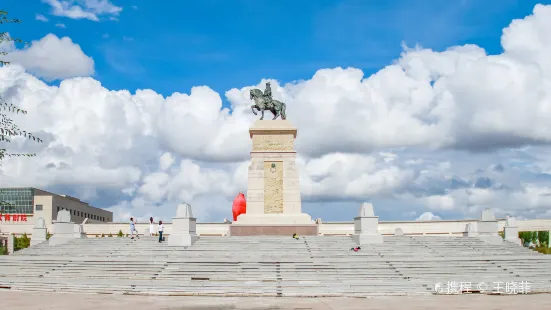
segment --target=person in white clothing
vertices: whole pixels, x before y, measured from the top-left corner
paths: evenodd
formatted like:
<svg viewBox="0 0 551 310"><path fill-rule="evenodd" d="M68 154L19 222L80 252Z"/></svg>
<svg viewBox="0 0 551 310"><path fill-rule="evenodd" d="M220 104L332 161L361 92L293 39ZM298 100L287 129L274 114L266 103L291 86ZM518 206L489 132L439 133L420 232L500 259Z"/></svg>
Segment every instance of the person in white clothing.
<svg viewBox="0 0 551 310"><path fill-rule="evenodd" d="M153 236L155 231L154 228L154 224L153 217L150 217L149 235L149 236Z"/></svg>
<svg viewBox="0 0 551 310"><path fill-rule="evenodd" d="M135 227L136 222L132 216L130 219L130 227L131 239L134 239L134 232L136 233L136 237L139 238L138 233Z"/></svg>
<svg viewBox="0 0 551 310"><path fill-rule="evenodd" d="M161 243L163 238L162 236L163 234L164 229L164 225L163 225L162 221L159 221L158 228L157 228L159 235L159 243Z"/></svg>

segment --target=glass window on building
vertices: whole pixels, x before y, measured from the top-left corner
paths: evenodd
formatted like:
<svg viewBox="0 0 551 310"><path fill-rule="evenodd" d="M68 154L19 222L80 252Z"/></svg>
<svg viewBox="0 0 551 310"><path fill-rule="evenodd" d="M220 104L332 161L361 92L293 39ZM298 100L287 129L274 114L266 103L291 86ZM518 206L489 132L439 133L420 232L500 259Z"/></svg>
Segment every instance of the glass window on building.
<svg viewBox="0 0 551 310"><path fill-rule="evenodd" d="M0 188L0 213L5 214L24 214L33 215L33 206L34 188Z"/></svg>
<svg viewBox="0 0 551 310"><path fill-rule="evenodd" d="M35 208L36 211L43 211L43 205L36 205Z"/></svg>

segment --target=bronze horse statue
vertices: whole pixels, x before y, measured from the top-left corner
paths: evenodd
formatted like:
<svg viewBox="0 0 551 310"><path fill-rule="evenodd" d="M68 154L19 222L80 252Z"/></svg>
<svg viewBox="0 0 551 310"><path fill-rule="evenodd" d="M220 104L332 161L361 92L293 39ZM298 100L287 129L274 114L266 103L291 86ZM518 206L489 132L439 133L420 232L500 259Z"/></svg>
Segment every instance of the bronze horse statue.
<svg viewBox="0 0 551 310"><path fill-rule="evenodd" d="M286 107L285 103L276 100L272 100L268 97L264 95L262 91L258 89L251 89L250 92L250 99L254 100L255 104L251 106L251 109L254 114L257 115L257 112L254 110L261 111L261 116L260 120L263 120L264 115L264 111L269 110L274 116L273 120L277 119L280 115L282 120L286 119L285 111Z"/></svg>

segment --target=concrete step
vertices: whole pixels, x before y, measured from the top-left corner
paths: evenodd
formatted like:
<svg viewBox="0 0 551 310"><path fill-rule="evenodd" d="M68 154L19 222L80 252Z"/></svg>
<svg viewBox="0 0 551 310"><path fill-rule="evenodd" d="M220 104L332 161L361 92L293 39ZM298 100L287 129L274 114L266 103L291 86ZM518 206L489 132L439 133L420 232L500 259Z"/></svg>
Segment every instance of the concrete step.
<svg viewBox="0 0 551 310"><path fill-rule="evenodd" d="M250 236L246 237L202 237L190 248L169 247L167 243L158 243L155 237L144 237L133 240L124 237L76 239L66 244L51 247L45 243L18 252L14 255L0 258L0 286L23 290L110 293L154 295L265 296L345 296L364 297L368 296L432 294L436 283L449 281L479 283L484 282L529 281L532 290L551 293L551 257L508 243L490 245L475 238L425 236L421 237L401 236L384 236L385 244L363 246L360 252L349 251L355 245L351 237L336 237L304 236L297 240L287 237Z"/></svg>

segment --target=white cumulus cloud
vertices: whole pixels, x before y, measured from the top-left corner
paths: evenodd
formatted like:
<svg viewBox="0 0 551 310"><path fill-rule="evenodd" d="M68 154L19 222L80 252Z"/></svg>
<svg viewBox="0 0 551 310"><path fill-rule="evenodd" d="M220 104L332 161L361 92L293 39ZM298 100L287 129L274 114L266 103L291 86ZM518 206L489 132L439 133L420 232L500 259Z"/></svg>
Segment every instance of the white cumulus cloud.
<svg viewBox="0 0 551 310"><path fill-rule="evenodd" d="M35 15L36 20L44 22L48 22L49 21L48 18L47 19L44 15L40 14L36 14L36 17Z"/></svg>
<svg viewBox="0 0 551 310"><path fill-rule="evenodd" d="M549 159L551 136L551 68L549 60L551 41L545 35L551 28L551 7L538 5L531 16L513 22L503 31L502 42L504 53L490 56L482 48L473 45L457 46L441 51L419 48L405 49L397 61L369 77L356 68L319 69L309 80L286 84L272 80L273 97L287 103L289 120L298 128L297 159L303 202L308 203L331 203L337 211L342 201L399 201L397 212L415 211L419 214L428 210L444 216L461 213L471 217L489 206L501 213L533 218L547 214L551 208L551 163ZM16 151L28 150L39 154L34 158L8 158L0 168L0 186L64 187L111 207L122 220L129 216L171 218L178 203L190 202L200 220L228 217L235 194L246 190L249 154L251 145L248 129L257 118L250 111L249 91L253 87L263 88L265 79L254 85L232 89L221 95L207 86L195 86L187 93L174 93L165 97L150 89L133 91L105 89L98 80L86 76L93 73L93 61L69 39L48 35L27 49L9 54L27 70L17 65L0 68L0 96L27 109L29 115L15 118L21 127L35 132L46 142L38 145L16 139L10 146ZM48 85L35 77L65 79L57 87ZM227 109L222 107L222 95L231 103ZM96 10L107 1L96 1ZM436 218L430 211L421 216ZM73 8L63 1L68 12ZM386 206L375 204L379 211Z"/></svg>
<svg viewBox="0 0 551 310"><path fill-rule="evenodd" d="M32 73L47 80L63 79L78 76L91 76L94 72L94 63L93 59L85 54L79 45L74 43L69 37L60 38L53 34L49 34L37 41L33 41L29 47L18 50L12 49L6 57L9 61L22 66Z"/></svg>
<svg viewBox="0 0 551 310"><path fill-rule="evenodd" d="M41 0L51 6L53 15L58 16L67 17L73 19L86 19L94 21L100 21L99 16L104 15L111 17L119 15L123 8L115 5L108 0L85 0L81 1L71 0Z"/></svg>
<svg viewBox="0 0 551 310"><path fill-rule="evenodd" d="M441 218L440 217L436 215L431 212L425 212L416 219L416 221L428 221L437 220L441 220Z"/></svg>

